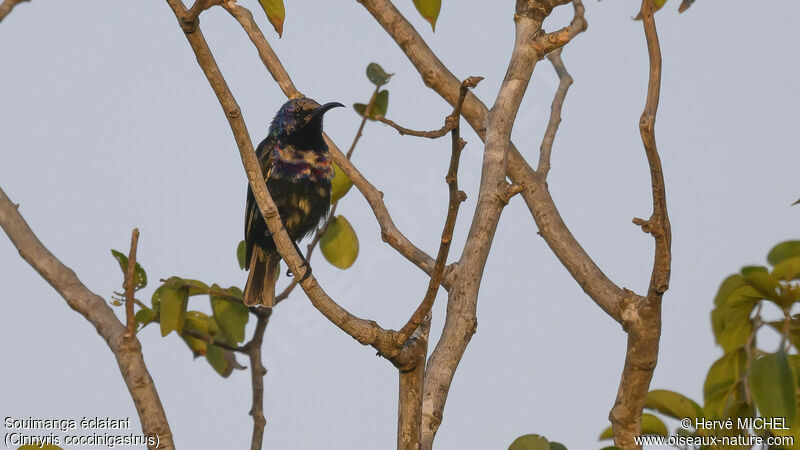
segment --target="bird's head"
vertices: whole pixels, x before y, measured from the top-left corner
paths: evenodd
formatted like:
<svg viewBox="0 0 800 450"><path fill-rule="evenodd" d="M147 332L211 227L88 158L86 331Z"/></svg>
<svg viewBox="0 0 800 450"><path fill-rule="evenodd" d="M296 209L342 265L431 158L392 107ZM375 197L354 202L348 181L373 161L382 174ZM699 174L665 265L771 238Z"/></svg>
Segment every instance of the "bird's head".
<svg viewBox="0 0 800 450"><path fill-rule="evenodd" d="M326 148L322 134L322 122L324 113L335 107L344 107L341 103L333 102L322 105L309 98L298 98L287 101L278 111L271 124L269 133L285 144L291 145L298 149L317 149Z"/></svg>

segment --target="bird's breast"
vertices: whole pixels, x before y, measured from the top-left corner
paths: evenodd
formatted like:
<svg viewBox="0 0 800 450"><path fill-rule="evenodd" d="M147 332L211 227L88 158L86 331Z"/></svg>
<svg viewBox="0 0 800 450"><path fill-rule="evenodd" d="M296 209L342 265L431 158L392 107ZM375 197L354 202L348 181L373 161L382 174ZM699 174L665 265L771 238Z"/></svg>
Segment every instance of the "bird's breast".
<svg viewBox="0 0 800 450"><path fill-rule="evenodd" d="M283 147L277 146L275 149L272 174L271 177L289 180L314 182L321 181L329 181L333 178L334 172L327 152L320 152L312 150L296 150L289 147Z"/></svg>

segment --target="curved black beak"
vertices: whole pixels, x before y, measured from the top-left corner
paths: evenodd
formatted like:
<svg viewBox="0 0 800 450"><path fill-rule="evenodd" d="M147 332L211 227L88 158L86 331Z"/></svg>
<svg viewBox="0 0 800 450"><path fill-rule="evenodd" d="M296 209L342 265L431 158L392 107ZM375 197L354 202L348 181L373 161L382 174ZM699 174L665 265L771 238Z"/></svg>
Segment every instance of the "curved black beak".
<svg viewBox="0 0 800 450"><path fill-rule="evenodd" d="M316 118L321 117L324 113L333 108L338 107L344 107L344 105L340 103L336 102L331 102L323 105L315 109L312 114L312 120Z"/></svg>

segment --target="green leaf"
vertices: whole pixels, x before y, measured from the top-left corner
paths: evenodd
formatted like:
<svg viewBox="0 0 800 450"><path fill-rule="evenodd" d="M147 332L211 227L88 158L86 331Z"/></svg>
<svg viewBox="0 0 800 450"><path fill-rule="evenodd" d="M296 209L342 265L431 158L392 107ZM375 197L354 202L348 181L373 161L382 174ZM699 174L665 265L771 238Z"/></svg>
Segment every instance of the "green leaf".
<svg viewBox="0 0 800 450"><path fill-rule="evenodd" d="M800 204L800 199L798 199L798 200L792 203L791 206L794 206Z"/></svg>
<svg viewBox="0 0 800 450"><path fill-rule="evenodd" d="M142 327L146 325L155 320L156 316L153 310L148 308L144 308L137 311L134 317L136 322Z"/></svg>
<svg viewBox="0 0 800 450"><path fill-rule="evenodd" d="M198 280L180 278L180 277L173 276L166 280L164 284L174 288L183 287L187 287L188 291L187 296L207 295L209 292L209 287L204 283Z"/></svg>
<svg viewBox="0 0 800 450"><path fill-rule="evenodd" d="M215 345L212 345L207 347L206 357L207 361L218 374L226 378L232 373L233 367L228 360L225 353L227 351Z"/></svg>
<svg viewBox="0 0 800 450"><path fill-rule="evenodd" d="M146 273L142 266L137 262L134 269L134 290L136 291L144 288L147 284L147 278ZM119 264L123 274L123 278L126 276L128 264L128 260L127 256L117 250L111 249L112 254Z"/></svg>
<svg viewBox="0 0 800 450"><path fill-rule="evenodd" d="M215 320L219 327L221 333L227 343L234 344L244 341L245 327L249 318L249 309L242 303L231 300L223 297L211 296L210 298L211 306Z"/></svg>
<svg viewBox="0 0 800 450"><path fill-rule="evenodd" d="M757 301L761 298L761 294L754 287L747 285L742 277L735 275L726 280L722 285L715 301L715 306L711 313L712 327L716 341L726 353L744 346L752 332L752 323L750 316Z"/></svg>
<svg viewBox="0 0 800 450"><path fill-rule="evenodd" d="M668 431L666 426L657 416L650 414L644 413L642 416L642 422L641 435L655 435L667 437L668 435Z"/></svg>
<svg viewBox="0 0 800 450"><path fill-rule="evenodd" d="M163 285L159 296L160 312L160 324L162 336L165 336L174 330L181 334L185 323L189 288L187 287L178 287Z"/></svg>
<svg viewBox="0 0 800 450"><path fill-rule="evenodd" d="M766 267L762 266L744 266L741 270L741 275L746 276L751 273L758 272L768 273L768 269Z"/></svg>
<svg viewBox="0 0 800 450"><path fill-rule="evenodd" d="M268 19L273 26L279 37L282 36L283 25L285 18L285 10L283 0L258 0L266 14Z"/></svg>
<svg viewBox="0 0 800 450"><path fill-rule="evenodd" d="M770 264L774 266L785 259L795 256L800 256L800 241L785 241L772 248L768 254L767 259Z"/></svg>
<svg viewBox="0 0 800 450"><path fill-rule="evenodd" d="M598 439L599 441L611 439L613 438L613 430L612 426L608 426L607 428L603 430Z"/></svg>
<svg viewBox="0 0 800 450"><path fill-rule="evenodd" d="M764 355L752 361L749 373L750 388L757 407L762 417L785 417L787 424L794 424L797 406L795 397L796 393L796 385L794 376L789 364L788 357L782 347L778 352Z"/></svg>
<svg viewBox="0 0 800 450"><path fill-rule="evenodd" d="M388 83L390 79L394 74L385 72L383 68L378 64L373 62L368 65L366 69L366 74L368 78L371 82L377 86L382 86Z"/></svg>
<svg viewBox="0 0 800 450"><path fill-rule="evenodd" d="M550 444L547 439L536 434L529 434L516 438L507 450L550 450Z"/></svg>
<svg viewBox="0 0 800 450"><path fill-rule="evenodd" d="M731 406L745 400L744 389L745 364L747 357L744 349L740 349L724 355L712 365L707 374L704 386L704 405L705 417L708 419L728 417Z"/></svg>
<svg viewBox="0 0 800 450"><path fill-rule="evenodd" d="M781 286L777 279L766 272L759 272L758 271L747 274L744 278L749 284L757 289L765 298L773 300L777 299L781 289Z"/></svg>
<svg viewBox="0 0 800 450"><path fill-rule="evenodd" d="M334 173L334 177L332 181L331 192L331 205L344 197L353 185L351 180L343 170L334 161L333 165Z"/></svg>
<svg viewBox="0 0 800 450"><path fill-rule="evenodd" d="M422 17L430 23L434 32L435 32L435 27L441 8L441 0L413 0L414 5Z"/></svg>
<svg viewBox="0 0 800 450"><path fill-rule="evenodd" d="M204 340L191 336L184 331L188 330L192 330L205 335L209 335L209 329L207 319L207 315L197 311L188 311L186 315L184 327L181 336L193 353L194 357L205 355L207 352L207 344Z"/></svg>
<svg viewBox="0 0 800 450"><path fill-rule="evenodd" d="M556 442L550 442L550 445L549 450L567 450L567 447L564 445L560 443Z"/></svg>
<svg viewBox="0 0 800 450"><path fill-rule="evenodd" d="M377 115L385 116L388 108L389 93L388 90L383 90L378 92L372 105L368 119L373 121ZM362 117L364 117L367 105L362 103L357 103L353 105L356 112Z"/></svg>
<svg viewBox="0 0 800 450"><path fill-rule="evenodd" d="M785 259L776 264L771 275L775 278L787 281L798 279L800 279L800 256L793 256Z"/></svg>
<svg viewBox="0 0 800 450"><path fill-rule="evenodd" d="M246 259L246 244L243 239L238 245L236 250L238 263L241 270L244 270L246 266L245 257Z"/></svg>
<svg viewBox="0 0 800 450"><path fill-rule="evenodd" d="M670 417L679 419L688 418L694 419L703 416L703 410L697 403L683 395L669 390L653 390L648 393L646 399L645 407L662 413Z"/></svg>
<svg viewBox="0 0 800 450"><path fill-rule="evenodd" d="M340 215L333 219L325 233L320 240L321 251L328 262L341 269L347 269L354 263L358 255L359 249L359 245L357 237L352 227L345 217Z"/></svg>

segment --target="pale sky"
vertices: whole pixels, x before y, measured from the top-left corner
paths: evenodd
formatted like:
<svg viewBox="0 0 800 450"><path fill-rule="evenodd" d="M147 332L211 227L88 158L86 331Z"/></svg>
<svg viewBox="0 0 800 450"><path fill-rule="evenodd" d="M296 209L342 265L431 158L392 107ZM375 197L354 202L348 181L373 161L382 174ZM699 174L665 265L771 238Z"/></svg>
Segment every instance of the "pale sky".
<svg viewBox="0 0 800 450"><path fill-rule="evenodd" d="M159 279L174 275L241 287L247 275L235 264L235 246L242 238L246 180L229 126L171 11L163 1L133 2L88 0L77 2L35 0L19 5L0 25L0 184L45 245L93 291L108 299L123 279L109 248L127 251L132 227L141 229L139 257L151 281L140 297L147 302ZM701 403L705 371L721 354L711 335L709 313L719 282L745 264L764 264L767 251L781 240L800 238L800 207L788 207L800 194L797 125L799 39L795 36L800 3L792 1L701 0L679 17L673 0L657 16L664 61L663 87L656 131L665 174L673 235L673 280L664 300L661 352L652 387L680 391ZM504 211L482 283L478 308L479 326L455 376L436 443L438 449L505 449L519 435L538 432L573 449L594 449L616 395L625 349L625 333L583 293L546 246L521 198L514 198ZM596 262L618 284L643 293L649 281L653 244L630 220L650 214L649 173L637 126L645 96L647 60L641 23L632 21L639 2L586 1L589 29L564 50L563 59L575 82L568 95L553 153L549 186L566 223ZM276 309L265 337L265 449L387 449L395 447L397 376L394 368L325 320L299 291ZM21 258L4 235L0 240L0 343L0 417L80 418L90 416L138 419L111 352L89 323L71 309ZM412 128L437 129L452 108L426 87L400 50L359 3L288 0L284 36L279 41L254 0L241 0L253 13L300 90L318 101L365 102L372 91L363 69L374 60L393 73L387 117ZM222 379L174 334L163 338L154 326L138 334L179 450L248 449L251 431L249 370ZM353 162L381 191L399 229L429 254L435 254L446 210L449 142L402 137L382 124L369 123ZM401 326L426 291L427 277L380 240L379 229L367 204L354 189L338 207L358 232L362 251L353 268L343 272L314 255L314 274L332 297L356 314L392 328ZM395 1L457 77L485 76L475 94L491 105L504 73L513 42L513 1L445 0L435 34L407 0ZM262 65L240 26L220 8L203 14L201 25L257 143L285 98ZM538 65L514 128L513 141L529 161L535 161L558 78L546 60ZM467 125L459 185L470 196L461 210L450 260L459 256L477 197L482 145ZM330 111L324 127L341 148L350 145L360 119L350 108ZM446 297L441 290L435 307L431 337L440 334ZM568 24L572 9L566 5L545 24L551 29ZM206 298L195 297L189 307L208 311Z"/></svg>

